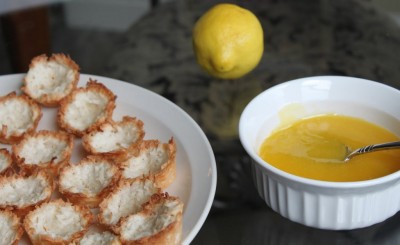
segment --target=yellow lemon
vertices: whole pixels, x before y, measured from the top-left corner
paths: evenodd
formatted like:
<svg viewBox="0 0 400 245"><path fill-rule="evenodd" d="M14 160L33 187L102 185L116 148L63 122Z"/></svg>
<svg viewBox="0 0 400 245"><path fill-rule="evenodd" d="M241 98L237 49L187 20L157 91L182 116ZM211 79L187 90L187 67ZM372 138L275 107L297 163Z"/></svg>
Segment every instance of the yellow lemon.
<svg viewBox="0 0 400 245"><path fill-rule="evenodd" d="M233 4L217 4L200 17L196 23L193 30L193 46L198 64L210 74L221 79L233 79L240 78L254 69L258 64L262 56L264 47L262 26L256 16L248 10Z"/></svg>

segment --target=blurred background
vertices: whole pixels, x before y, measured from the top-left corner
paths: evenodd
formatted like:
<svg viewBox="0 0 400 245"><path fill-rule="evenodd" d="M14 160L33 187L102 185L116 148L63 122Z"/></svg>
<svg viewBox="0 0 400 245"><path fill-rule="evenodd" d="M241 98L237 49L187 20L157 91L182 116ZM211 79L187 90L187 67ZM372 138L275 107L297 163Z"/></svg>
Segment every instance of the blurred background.
<svg viewBox="0 0 400 245"><path fill-rule="evenodd" d="M80 65L86 73L100 74L102 70L105 60L93 60L89 58L93 51L97 55L101 55L106 59L115 51L115 41L121 38L127 31L155 8L166 3L177 1L196 6L196 1L188 0L115 0L111 1L103 0L1 0L0 5L0 21L1 25L0 34L0 74L7 74L27 71L26 63L35 55L45 52L68 52ZM400 25L400 4L398 0L363 0L377 7L380 11L384 12L396 23ZM323 1L299 1L305 4L319 5ZM18 52L20 56L24 55L28 57L15 57L16 53L15 46L26 50ZM91 43L86 50L79 49L80 45L86 42ZM18 33L12 30L13 26L24 26ZM213 1L208 0L203 2L209 2L210 7ZM32 47L26 47L36 45L36 50ZM24 59L24 61L16 61L16 59ZM40 33L36 28L41 27ZM31 53L26 54L29 48ZM262 2L260 1L247 1L251 2Z"/></svg>

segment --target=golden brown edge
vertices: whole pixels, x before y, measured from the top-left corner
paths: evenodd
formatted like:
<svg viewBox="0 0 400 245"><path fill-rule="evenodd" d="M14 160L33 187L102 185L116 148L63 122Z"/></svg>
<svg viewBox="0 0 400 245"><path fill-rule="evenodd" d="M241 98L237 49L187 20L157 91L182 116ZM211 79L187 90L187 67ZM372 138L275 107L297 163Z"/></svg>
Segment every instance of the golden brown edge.
<svg viewBox="0 0 400 245"><path fill-rule="evenodd" d="M106 231L107 231L114 235L115 237L113 241L108 245L121 245L121 242L118 235L114 232L111 230L106 228L106 229L103 228L100 232L102 233ZM89 233L90 232L86 233L83 237L76 239L69 244L67 245L79 245L81 240L83 239L85 235ZM90 231L90 228L89 229Z"/></svg>
<svg viewBox="0 0 400 245"><path fill-rule="evenodd" d="M77 86L79 79L80 74L79 72L80 68L78 64L73 61L70 56L62 53L53 53L50 58L45 54L38 55L32 59L30 63L28 72L32 69L39 63L47 63L52 61L63 64L70 68L74 72L74 77L72 81L68 85L63 95L57 96L49 94L45 94L38 98L34 98L31 92L28 88L28 83L31 83L27 79L26 75L23 80L23 85L21 88L22 91L32 99L41 104L45 106L51 107L58 106L61 100L66 96L72 92Z"/></svg>
<svg viewBox="0 0 400 245"><path fill-rule="evenodd" d="M41 178L45 180L48 184L47 188L45 188L44 192L46 193L45 198L35 203L33 203L21 206L14 205L0 204L0 209L6 209L12 211L20 217L23 217L29 212L36 206L41 204L42 203L49 201L53 192L55 187L55 183L52 178L47 172L43 171L37 171L29 175L25 175L21 173L8 176L0 176L0 188L2 188L3 187L5 183L11 182L14 180L28 178L32 177L37 178Z"/></svg>
<svg viewBox="0 0 400 245"><path fill-rule="evenodd" d="M112 120L108 120L102 124L95 128L89 132L83 135L82 139L82 143L83 147L89 154L102 155L108 158L112 158L119 162L125 160L129 154L134 154L137 152L140 145L145 135L144 127L144 123L139 119L135 117L124 116L121 121L116 122ZM138 130L138 139L130 144L126 149L122 147L116 150L108 152L99 152L92 146L91 142L91 138L94 134L99 133L104 131L106 127L111 127L115 130L118 130L118 127L133 123Z"/></svg>
<svg viewBox="0 0 400 245"><path fill-rule="evenodd" d="M118 182L120 178L121 172L117 166L110 160L104 158L100 156L89 155L82 159L79 163L75 164L71 164L66 166L62 168L59 175L58 186L60 192L66 199L75 204L81 205L85 205L91 208L95 208L99 206L100 202L114 189ZM90 196L84 193L77 193L71 192L64 188L61 183L63 178L67 172L73 169L86 164L96 164L99 160L105 161L111 165L111 169L114 173L109 184L100 192L94 196Z"/></svg>
<svg viewBox="0 0 400 245"><path fill-rule="evenodd" d="M142 177L144 178L126 179L120 179L111 192L100 202L99 207L99 212L97 216L99 223L104 225L112 229L115 226L121 221L122 217L120 218L116 224L110 224L104 217L104 210L108 208L109 203L112 199L114 195L117 195L120 191L128 186L132 185L135 182L142 182L149 181L153 182L154 185L156 189L156 193L161 193L161 189L156 186L153 178L149 177Z"/></svg>
<svg viewBox="0 0 400 245"><path fill-rule="evenodd" d="M148 244L169 244L173 245L175 244L179 244L182 236L182 228L183 202L177 197L171 196L167 193L161 193L157 194L153 194L149 201L142 205L142 211L138 212L147 216L152 214L154 212L154 208L158 205L162 205L169 200L178 201L181 207L181 211L177 215L175 221L170 224L162 230L155 234L135 240L127 240L122 237L121 232L123 224L129 219L129 216L122 218L122 219L117 227L114 227L114 231L118 234L120 234L120 239L123 244L131 245Z"/></svg>
<svg viewBox="0 0 400 245"><path fill-rule="evenodd" d="M48 172L54 177L58 176L59 170L64 166L69 163L72 153L74 143L74 139L72 135L67 133L68 132L60 131L40 130L40 131L28 133L16 144L12 145L12 157L14 161L21 171L27 174L31 173L37 170L43 170ZM64 142L68 145L67 146L62 153L59 159L62 159L57 163L55 163L53 158L51 161L37 164L26 163L24 158L19 155L24 145L29 139L34 138L38 138L41 137L51 137Z"/></svg>
<svg viewBox="0 0 400 245"><path fill-rule="evenodd" d="M115 106L116 95L103 84L98 82L95 80L89 79L85 87L81 87L74 90L62 100L61 100L57 115L57 122L58 126L66 131L75 135L81 137L86 133L97 127L106 121L112 118L112 114L114 109L116 105ZM83 130L80 130L72 127L65 119L66 111L69 105L75 98L78 93L85 93L91 90L100 93L104 94L108 98L108 102L104 110L106 112L104 117L99 118L94 122L87 128Z"/></svg>
<svg viewBox="0 0 400 245"><path fill-rule="evenodd" d="M154 173L148 173L146 176L153 178L155 183L157 187L163 190L173 183L176 178L176 144L173 137L166 143L162 143L158 140L143 140L140 146L139 145L139 150L137 154L131 157L135 157L142 152L147 150L151 148L157 148L161 144L162 147L167 150L169 157L167 161L162 164L159 171ZM129 167L129 158L119 164L122 170L122 178L128 179L130 178L125 177L123 173L125 168Z"/></svg>
<svg viewBox="0 0 400 245"><path fill-rule="evenodd" d="M36 115L36 118L32 118L32 126L25 131L25 132L18 134L10 134L7 138L7 125L1 125L0 136L0 142L6 144L12 144L16 143L21 140L25 133L29 133L35 131L42 116L42 111L40 106L34 101L27 96L23 94L19 95L17 95L15 91L4 96L0 97L0 103L4 103L2 102L13 99L21 100L22 101L28 105Z"/></svg>
<svg viewBox="0 0 400 245"><path fill-rule="evenodd" d="M94 217L89 208L84 206L79 205L75 205L71 203L63 201L62 199L56 199L39 205L35 207L35 209L28 213L24 219L23 226L28 235L28 236L31 241L33 245L40 244L67 244L71 242L84 236L84 235L88 230L93 221ZM50 204L61 205L71 205L76 211L80 213L82 218L86 221L86 223L82 230L75 233L71 235L71 237L67 240L60 239L51 237L47 235L37 235L35 238L35 229L33 224L30 218L36 212L47 205L52 205Z"/></svg>
<svg viewBox="0 0 400 245"><path fill-rule="evenodd" d="M12 245L17 245L22 236L24 232L24 230L22 226L20 218L16 214L9 210L0 210L0 213L4 213L4 214L12 219L12 223L13 228L12 229L16 231L16 234L13 242Z"/></svg>
<svg viewBox="0 0 400 245"><path fill-rule="evenodd" d="M6 166L1 170L0 171L0 175L7 175L13 172L12 166L13 166L12 154L5 148L1 148L0 151L0 155L3 155L5 157L6 161Z"/></svg>

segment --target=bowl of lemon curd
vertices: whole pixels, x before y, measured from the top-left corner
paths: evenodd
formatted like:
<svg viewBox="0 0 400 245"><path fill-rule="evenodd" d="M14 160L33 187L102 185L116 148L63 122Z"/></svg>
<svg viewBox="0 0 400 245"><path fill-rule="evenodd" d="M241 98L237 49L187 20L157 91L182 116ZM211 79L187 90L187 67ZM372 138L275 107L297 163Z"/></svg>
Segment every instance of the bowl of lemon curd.
<svg viewBox="0 0 400 245"><path fill-rule="evenodd" d="M274 86L259 94L246 106L240 118L239 127L240 141L252 160L252 168L254 183L260 195L272 209L288 219L311 227L335 230L342 230L366 227L386 220L400 210L400 150L396 149L370 153L357 156L345 162L346 151L353 150L367 145L400 140L400 91L381 83L357 78L334 76L321 76L297 79Z"/></svg>

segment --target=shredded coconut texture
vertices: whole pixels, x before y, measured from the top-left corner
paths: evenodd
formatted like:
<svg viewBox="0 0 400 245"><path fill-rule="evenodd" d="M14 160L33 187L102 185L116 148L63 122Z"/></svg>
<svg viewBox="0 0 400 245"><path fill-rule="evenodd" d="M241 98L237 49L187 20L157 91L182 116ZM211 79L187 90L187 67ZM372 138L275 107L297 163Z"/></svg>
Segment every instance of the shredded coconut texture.
<svg viewBox="0 0 400 245"><path fill-rule="evenodd" d="M7 125L7 136L14 134L21 134L34 125L34 119L38 117L37 111L32 110L28 103L23 102L22 100L17 98L13 98L8 100L3 103L0 103L0 125Z"/></svg>
<svg viewBox="0 0 400 245"><path fill-rule="evenodd" d="M132 143L136 142L139 138L139 129L133 124L122 124L124 125L113 127L110 125L101 129L103 130L98 132L90 136L90 143L94 149L95 148L97 152L109 152L121 149L122 148L128 148Z"/></svg>
<svg viewBox="0 0 400 245"><path fill-rule="evenodd" d="M113 241L117 240L117 237L113 234L110 232L106 231L101 233L100 232L92 233L88 233L80 240L79 244L82 245L108 245L112 244Z"/></svg>
<svg viewBox="0 0 400 245"><path fill-rule="evenodd" d="M142 213L134 214L130 216L123 225L121 235L125 240L137 240L142 238L151 236L161 231L176 220L178 213L180 213L182 209L180 202L176 200L168 201L161 204L155 206L153 211L150 215Z"/></svg>
<svg viewBox="0 0 400 245"><path fill-rule="evenodd" d="M107 186L108 186L114 174L114 171L112 171L112 166L107 162L98 162L94 164L81 164L72 166L69 170L64 172L60 178L61 183L62 187L70 192L75 193L84 193L89 196L95 196L100 192Z"/></svg>
<svg viewBox="0 0 400 245"><path fill-rule="evenodd" d="M108 224L115 225L121 218L140 211L142 204L150 199L151 195L158 191L153 182L149 180L143 181L135 181L130 185L126 185L116 192L110 195L106 201L108 201L107 205L102 214L104 219Z"/></svg>
<svg viewBox="0 0 400 245"><path fill-rule="evenodd" d="M1 245L5 244L4 245L12 244L16 237L16 231L14 227L13 226L13 221L12 217L9 216L4 213L0 212L0 243Z"/></svg>
<svg viewBox="0 0 400 245"><path fill-rule="evenodd" d="M69 239L71 235L82 230L86 224L85 223L86 221L82 218L80 213L76 211L71 205L59 205L52 203L48 203L50 204L45 205L40 208L35 210L32 216L30 216L30 220L32 221L36 234L47 235L51 237L56 239L60 238L64 240Z"/></svg>
<svg viewBox="0 0 400 245"><path fill-rule="evenodd" d="M91 91L77 93L75 99L68 105L65 116L65 121L67 121L70 126L76 129L83 131L90 127L99 118L104 117L106 113L105 109L109 101L107 97L103 94Z"/></svg>
<svg viewBox="0 0 400 245"><path fill-rule="evenodd" d="M53 160L53 163L58 163L64 159L59 158L68 146L67 142L51 137L42 137L32 137L27 140L23 145L22 149L19 153L20 157L25 159L24 164L36 164L45 163L49 162Z"/></svg>
<svg viewBox="0 0 400 245"><path fill-rule="evenodd" d="M0 205L14 205L20 207L28 205L34 204L48 197L46 190L50 184L46 180L41 178L32 176L27 178L18 178L11 181L5 182L0 186Z"/></svg>
<svg viewBox="0 0 400 245"><path fill-rule="evenodd" d="M8 166L9 168L9 159L5 154L1 154L0 152L0 172L1 172L7 168Z"/></svg>
<svg viewBox="0 0 400 245"><path fill-rule="evenodd" d="M29 90L33 98L38 98L46 94L64 94L70 83L74 80L75 76L75 72L69 67L65 64L60 63L55 61L51 61L47 62L42 62L38 63L33 67L29 71L27 75L26 79L30 81L27 85Z"/></svg>
<svg viewBox="0 0 400 245"><path fill-rule="evenodd" d="M138 177L152 173L158 172L163 164L169 159L169 150L161 144L157 147L154 147L146 149L137 156L130 157L127 161L127 165L122 173L125 178L134 178Z"/></svg>

